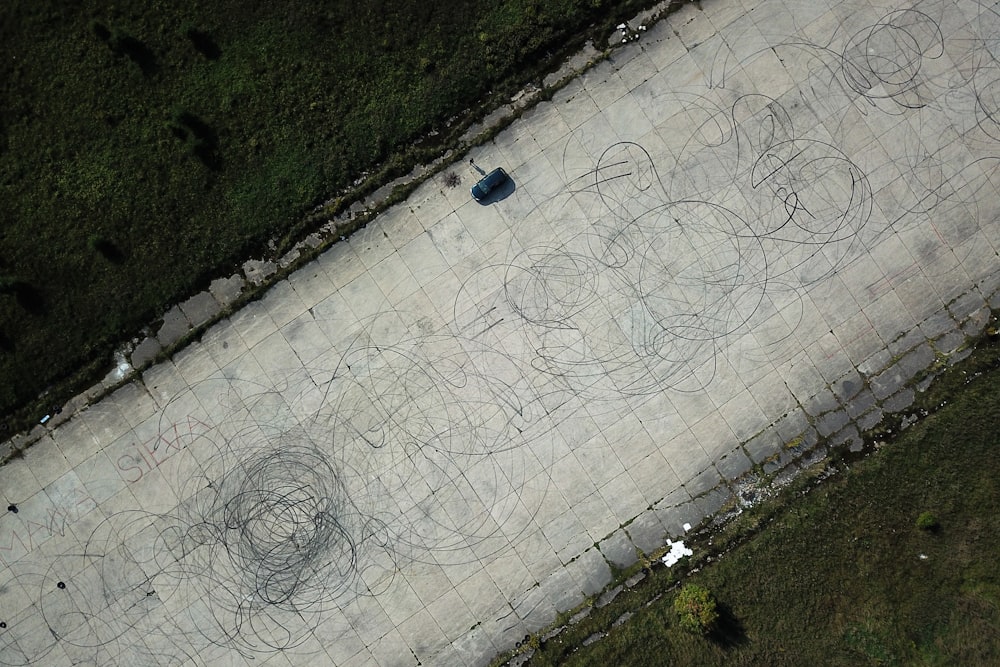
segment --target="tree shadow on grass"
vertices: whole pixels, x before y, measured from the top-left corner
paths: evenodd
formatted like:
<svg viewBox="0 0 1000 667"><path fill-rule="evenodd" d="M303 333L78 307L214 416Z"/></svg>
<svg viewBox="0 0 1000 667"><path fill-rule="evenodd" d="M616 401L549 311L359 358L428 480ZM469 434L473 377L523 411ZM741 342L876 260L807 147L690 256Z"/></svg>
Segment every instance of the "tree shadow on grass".
<svg viewBox="0 0 1000 667"><path fill-rule="evenodd" d="M38 315L44 312L46 304L43 294L34 286L26 282L19 280L5 280L0 286L0 294L7 294L12 295L21 308L34 315Z"/></svg>
<svg viewBox="0 0 1000 667"><path fill-rule="evenodd" d="M189 28L185 33L187 38L191 41L194 48L208 60L218 60L221 56L221 50L217 43L213 40L210 34L194 28Z"/></svg>
<svg viewBox="0 0 1000 667"><path fill-rule="evenodd" d="M745 645L748 641L743 624L736 616L728 605L719 602L716 607L719 617L713 629L707 636L712 642L726 649L730 649Z"/></svg>
<svg viewBox="0 0 1000 667"><path fill-rule="evenodd" d="M145 76L150 76L156 72L158 68L154 52L146 44L134 37L125 33L119 32L112 36L109 45L115 53L125 56L136 64Z"/></svg>
<svg viewBox="0 0 1000 667"><path fill-rule="evenodd" d="M194 156L212 171L221 171L223 167L223 161L219 149L218 135L212 127L190 112L184 111L176 114L173 121L169 126L170 131L177 139L186 143Z"/></svg>
<svg viewBox="0 0 1000 667"><path fill-rule="evenodd" d="M126 256L122 249L111 241L102 237L91 238L91 245L100 255L110 262L116 264L121 264L125 262Z"/></svg>

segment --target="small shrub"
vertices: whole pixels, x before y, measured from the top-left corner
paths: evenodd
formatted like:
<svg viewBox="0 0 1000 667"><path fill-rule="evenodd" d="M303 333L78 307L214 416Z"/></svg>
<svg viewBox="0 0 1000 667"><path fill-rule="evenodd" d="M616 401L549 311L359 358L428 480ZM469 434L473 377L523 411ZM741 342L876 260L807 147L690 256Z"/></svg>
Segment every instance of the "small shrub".
<svg viewBox="0 0 1000 667"><path fill-rule="evenodd" d="M937 517L932 513L928 511L924 511L918 516L916 522L916 527L921 530L929 532L935 532L941 527Z"/></svg>
<svg viewBox="0 0 1000 667"><path fill-rule="evenodd" d="M704 635L709 634L717 625L719 618L716 600L709 590L696 584L689 584L682 587L674 601L674 609L678 616L679 623L682 628L692 633Z"/></svg>

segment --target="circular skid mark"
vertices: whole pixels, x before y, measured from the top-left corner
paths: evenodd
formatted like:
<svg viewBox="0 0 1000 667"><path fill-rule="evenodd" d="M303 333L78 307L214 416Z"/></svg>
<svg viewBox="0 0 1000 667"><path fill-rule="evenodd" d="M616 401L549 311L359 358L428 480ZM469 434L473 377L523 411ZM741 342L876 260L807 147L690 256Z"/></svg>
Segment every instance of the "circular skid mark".
<svg viewBox="0 0 1000 667"><path fill-rule="evenodd" d="M422 553L477 544L496 533L494 522L510 520L501 512L532 472L525 445L544 450L544 432L551 427L518 365L508 357L476 342L450 337L434 337L411 346L363 347L345 355L344 370L328 388L332 409L324 417L337 452L351 452L352 468L377 483L381 494L394 502L395 510L389 512L384 526L393 544L415 558Z"/></svg>
<svg viewBox="0 0 1000 667"><path fill-rule="evenodd" d="M767 286L767 267L760 240L746 233L746 223L732 211L704 202L679 202L663 208L657 234L651 234L639 263L637 292L651 320L665 335L657 337L665 342L672 338L694 341L714 340L732 333L744 326L759 306Z"/></svg>
<svg viewBox="0 0 1000 667"><path fill-rule="evenodd" d="M327 389L327 398L334 409L323 412L319 417L332 419L336 442L341 449L350 449L354 443L363 444L369 450L379 450L391 445L397 449L413 448L436 451L446 455L485 455L518 447L524 442L525 434L543 413L521 366L507 355L479 342L450 336L434 336L408 344L359 347L345 354L342 367Z"/></svg>
<svg viewBox="0 0 1000 667"><path fill-rule="evenodd" d="M388 312L361 323L355 340L316 357L325 368L289 369L285 382L262 384L234 377L260 370L256 363L228 368L231 377L206 380L166 407L146 465L158 469L181 504L168 512L124 511L92 522L81 551L17 564L15 585L32 593L29 606L0 624L0 664L36 664L58 646L72 661L95 664L185 663L237 651L250 659L296 649L351 600L388 590L397 571L413 561L469 563L496 553L529 528L551 481L545 467L559 452L552 424L577 410L612 416L628 399L664 391L698 391L714 379L719 351L750 328L762 345L792 336L808 312L794 294L850 265L860 250L890 232L952 206L972 209L992 202L997 159L972 152L999 139L998 14L978 4L971 24L942 37L943 18L953 19L954 3L933 1L887 15L853 35L834 35L826 46L799 41L776 45L774 51L809 77L787 101L725 89L704 95L667 93L659 101L676 113L661 125L655 156L635 141L613 144L599 155L582 155L579 140L563 157L570 188L517 224L495 264L476 271L460 288L446 337L433 319ZM902 134L905 151L885 140L883 166L899 173L892 193L874 193L867 174L826 135L875 114L900 117L872 125ZM922 131L944 110L962 140L959 151ZM531 227L541 220L557 237L531 246ZM874 198L898 218L873 218Z"/></svg>
<svg viewBox="0 0 1000 667"><path fill-rule="evenodd" d="M669 201L650 155L635 142L618 143L603 152L594 171L594 187L567 193L574 200L600 199L605 213L581 234L559 245L529 247L512 258L504 269L501 301L496 289L476 288L493 299L473 306L456 304L456 312L492 313L492 321L523 338L520 347L533 353L532 367L565 386L568 394L594 401L650 393L670 387L688 391L704 387L714 376L712 360L724 338L745 329L769 292L800 289L835 272L856 256L862 233L871 234L872 193L865 174L839 150L827 143L797 139L791 118L777 102L760 94L740 97L728 111L687 98L689 107L709 115L723 138L716 142L689 141L703 160L707 151L720 153L713 167L728 164L734 169L722 193L744 192L727 206L714 190L697 191L698 197ZM579 209L596 209L584 200Z"/></svg>
<svg viewBox="0 0 1000 667"><path fill-rule="evenodd" d="M772 271L772 280L782 279L783 283L804 286L833 274L857 256L861 238L872 239L888 231L888 226L875 224L872 218L873 196L868 179L861 169L834 146L820 142L798 140L776 144L756 160L750 174L752 188L746 200L749 209L743 216L751 233L767 248L768 257L781 262L782 271ZM818 275L814 272L797 271L820 251L831 264L829 271Z"/></svg>
<svg viewBox="0 0 1000 667"><path fill-rule="evenodd" d="M626 226L630 224L646 208L658 202L662 202L666 194L656 170L653 160L645 148L635 142L622 142L614 144L605 150L599 158L593 173L594 190L603 202L612 219Z"/></svg>
<svg viewBox="0 0 1000 667"><path fill-rule="evenodd" d="M333 610L341 597L356 588L359 547L378 533L378 523L363 514L346 491L343 474L316 435L303 429L286 432L279 438L257 442L226 443L230 448L222 452L225 473L179 508L173 525L159 534L158 545L177 560L164 559L160 572L174 590L181 590L200 601L190 616L191 626L210 643L233 646L245 654L290 649L303 643L319 622L321 613Z"/></svg>
<svg viewBox="0 0 1000 667"><path fill-rule="evenodd" d="M762 94L741 95L724 106L706 96L685 93L668 95L663 100L693 127L686 140L673 140L677 162L668 184L661 180L654 157L638 142L613 143L597 157L591 176L576 178L577 187L563 194L573 209L596 213L590 224L558 219L558 204L535 210L554 229L576 229L560 243L534 245L518 251L504 263L476 276L475 287L460 291L454 312L473 313L494 342L508 344L512 333L521 338L516 347L531 354L531 366L574 397L595 401L647 394L669 388L687 391L699 390L714 378L715 356L728 337L745 331L766 298L780 291L786 297L845 268L867 245L892 229L890 224L873 222L873 193L866 173L841 150L828 142L800 138L794 117L779 101ZM932 30L909 15L902 17L925 31L917 37L925 55L933 54Z"/></svg>
<svg viewBox="0 0 1000 667"><path fill-rule="evenodd" d="M86 541L82 552L59 555L49 560L45 569L23 571L19 577L20 586L37 592L32 610L37 612L32 662L58 644L72 660L101 663L114 656L114 660L148 662L150 657L143 642L137 638L146 635L169 634L173 625L170 618L158 623L152 619L163 614L163 603L155 594L153 578L157 571L152 543L155 539L158 518L142 511L130 511L117 514L99 523ZM46 637L52 642L42 650L39 645ZM176 655L187 655L187 648L179 646ZM3 664L13 664L3 652Z"/></svg>
<svg viewBox="0 0 1000 667"><path fill-rule="evenodd" d="M531 248L515 258L507 268L504 283L504 291L508 304L521 319L533 325L546 326L557 326L567 319L580 314L598 298L598 285L600 274L596 260L586 255L539 248Z"/></svg>
<svg viewBox="0 0 1000 667"><path fill-rule="evenodd" d="M1000 140L1000 75L994 70L988 70L976 75L973 80L978 125L991 139Z"/></svg>
<svg viewBox="0 0 1000 667"><path fill-rule="evenodd" d="M326 618L353 599L385 588L403 564L447 553L449 562L482 558L503 548L529 524L538 507L519 497L526 480L538 474L528 444L540 455L548 447L545 435L551 424L518 365L507 356L477 342L449 337L424 337L386 347L355 344L333 368L313 375L327 378L321 387L295 373L280 387L211 378L192 391L232 410L219 424L198 418L190 436L175 424L163 423L158 441L178 450L171 460L185 459L185 465L162 477L182 502L168 513L125 510L100 521L85 541L84 552L53 557L41 573L25 572L18 583L39 596L28 617L52 629L51 639L23 648L17 636L31 627L26 620L0 634L6 643L1 664L29 664L58 643L78 659L95 662L150 661L145 646L161 645L156 661L177 661L217 646L249 657L299 649ZM182 643L171 656L163 653L172 641ZM197 407L186 395L183 405Z"/></svg>
<svg viewBox="0 0 1000 667"><path fill-rule="evenodd" d="M920 11L909 9L891 12L880 21L858 32L849 40L842 53L842 74L851 89L860 94L867 96L897 97L913 91L918 83L918 78L927 61L938 58L944 53L944 37L938 24L928 15ZM872 91L879 86L884 87L878 94Z"/></svg>
<svg viewBox="0 0 1000 667"><path fill-rule="evenodd" d="M739 146L740 165L736 171L741 172L756 159L768 152L774 146L796 140L794 124L787 110L773 98L762 94L749 94L739 97L733 104L730 113L733 124L737 131L735 135Z"/></svg>
<svg viewBox="0 0 1000 667"><path fill-rule="evenodd" d="M354 569L356 548L350 528L357 523L357 513L349 499L344 496L339 474L321 452L293 441L242 459L215 486L216 494L202 496L211 503L198 508L190 536L194 543L180 546L190 551L207 546L214 571L223 560L239 577L238 585L265 605L314 604L325 595L325 589L338 589Z"/></svg>

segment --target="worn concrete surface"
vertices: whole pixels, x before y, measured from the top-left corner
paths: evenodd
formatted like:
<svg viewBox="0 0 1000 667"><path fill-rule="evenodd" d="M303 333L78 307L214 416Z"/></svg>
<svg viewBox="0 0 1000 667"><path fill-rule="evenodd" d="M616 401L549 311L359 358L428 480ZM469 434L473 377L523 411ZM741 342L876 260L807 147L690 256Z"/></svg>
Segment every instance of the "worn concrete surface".
<svg viewBox="0 0 1000 667"><path fill-rule="evenodd" d="M995 90L1000 17L980 2L704 1L646 30L642 39L582 76L471 156L483 168L503 165L517 185L511 196L483 207L468 197L475 173L460 160L461 188L436 181L211 330L200 341L62 424L0 470L0 488L12 509L0 518L0 664L480 665L609 584L612 571L718 509L756 466L771 472L822 456L826 442L858 447L861 431L908 404L925 370L955 357L997 304L1000 139ZM232 296L224 284L211 299L182 304L170 326L182 327Z"/></svg>

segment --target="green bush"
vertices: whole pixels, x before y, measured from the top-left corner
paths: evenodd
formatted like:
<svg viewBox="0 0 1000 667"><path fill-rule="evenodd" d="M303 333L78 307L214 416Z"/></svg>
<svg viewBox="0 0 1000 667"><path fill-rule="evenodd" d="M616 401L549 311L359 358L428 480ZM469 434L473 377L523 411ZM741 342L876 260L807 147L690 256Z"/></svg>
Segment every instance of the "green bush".
<svg viewBox="0 0 1000 667"><path fill-rule="evenodd" d="M938 519L934 514L926 510L919 515L916 521L916 527L921 530L931 532L937 531L940 527Z"/></svg>
<svg viewBox="0 0 1000 667"><path fill-rule="evenodd" d="M674 609L678 616L680 626L687 631L697 634L708 634L716 627L719 619L716 600L709 590L697 584L689 584L682 587L674 601Z"/></svg>

